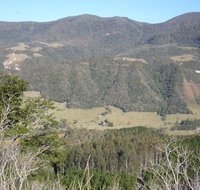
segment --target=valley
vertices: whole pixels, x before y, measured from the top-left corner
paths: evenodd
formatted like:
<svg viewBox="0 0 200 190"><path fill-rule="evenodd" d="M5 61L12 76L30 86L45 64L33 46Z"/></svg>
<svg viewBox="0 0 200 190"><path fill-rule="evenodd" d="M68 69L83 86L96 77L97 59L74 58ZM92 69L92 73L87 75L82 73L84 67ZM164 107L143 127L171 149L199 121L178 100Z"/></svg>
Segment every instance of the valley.
<svg viewBox="0 0 200 190"><path fill-rule="evenodd" d="M88 129L99 130L107 130L128 128L139 127L144 127L148 128L157 129L161 131L162 133L170 135L181 136L197 134L199 133L200 124L194 129L176 130L172 129L179 123L186 120L192 121L199 120L200 116L200 105L193 102L188 103L188 107L191 113L187 114L171 114L167 115L163 118L155 112L125 112L118 108L111 106L98 107L89 109L66 108L66 104L62 103L54 102L55 108L53 112L56 120L61 121L66 121L66 128ZM36 91L25 91L24 93L25 97L31 97L36 98L41 96L40 92Z"/></svg>
<svg viewBox="0 0 200 190"><path fill-rule="evenodd" d="M59 110L55 112L55 117L59 120L66 120L69 127L74 127L92 129L100 130L111 129L117 129L137 127L140 126L148 128L152 128L159 129L163 132L170 135L190 135L198 133L198 128L200 128L200 124L196 130L171 130L176 124L182 121L187 120L199 120L200 116L200 106L197 104L191 104L188 106L192 113L193 114L174 114L166 115L166 118L164 120L155 112L124 112L118 108L111 106L87 109L68 109L61 103L55 103Z"/></svg>

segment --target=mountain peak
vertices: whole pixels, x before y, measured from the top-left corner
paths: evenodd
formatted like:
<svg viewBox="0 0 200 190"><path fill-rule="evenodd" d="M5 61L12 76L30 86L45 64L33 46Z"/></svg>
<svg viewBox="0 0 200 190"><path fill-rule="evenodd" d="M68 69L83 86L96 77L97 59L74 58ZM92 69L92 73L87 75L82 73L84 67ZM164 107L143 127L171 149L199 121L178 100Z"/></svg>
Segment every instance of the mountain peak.
<svg viewBox="0 0 200 190"><path fill-rule="evenodd" d="M70 16L57 20L58 21L70 21L81 20L85 21L86 20L94 20L101 19L103 18L95 15L87 14L83 14L81 15L74 16Z"/></svg>

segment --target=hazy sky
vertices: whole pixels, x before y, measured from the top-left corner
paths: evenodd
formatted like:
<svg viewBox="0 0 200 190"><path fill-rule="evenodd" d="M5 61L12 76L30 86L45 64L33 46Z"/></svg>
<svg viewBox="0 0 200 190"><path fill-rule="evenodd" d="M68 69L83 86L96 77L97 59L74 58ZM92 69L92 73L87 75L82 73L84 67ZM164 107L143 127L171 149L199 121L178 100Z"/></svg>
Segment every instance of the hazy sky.
<svg viewBox="0 0 200 190"><path fill-rule="evenodd" d="M200 12L200 0L1 0L0 9L0 21L47 21L56 20L63 17L72 16L83 14L92 14L104 17L117 16L121 16L128 17L134 20L152 23L156 23L165 21L171 18L184 13L189 12Z"/></svg>

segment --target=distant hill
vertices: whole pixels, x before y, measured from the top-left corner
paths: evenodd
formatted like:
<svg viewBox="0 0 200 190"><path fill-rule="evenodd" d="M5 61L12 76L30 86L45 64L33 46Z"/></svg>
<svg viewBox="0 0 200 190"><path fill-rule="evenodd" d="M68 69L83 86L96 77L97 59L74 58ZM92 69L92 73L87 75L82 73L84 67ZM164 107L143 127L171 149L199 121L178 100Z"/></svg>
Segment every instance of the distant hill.
<svg viewBox="0 0 200 190"><path fill-rule="evenodd" d="M112 105L120 108L126 111L157 111L161 114L178 112L183 113L188 113L186 102L192 102L199 103L200 93L200 13L189 13L173 18L166 22L157 24L151 24L138 22L122 17L103 18L91 15L83 15L64 18L56 21L43 23L31 22L0 22L0 64L1 70L18 74L27 79L30 83L30 89L35 90L39 90L45 96L62 102L65 101L68 107L82 107L80 108L108 105Z"/></svg>

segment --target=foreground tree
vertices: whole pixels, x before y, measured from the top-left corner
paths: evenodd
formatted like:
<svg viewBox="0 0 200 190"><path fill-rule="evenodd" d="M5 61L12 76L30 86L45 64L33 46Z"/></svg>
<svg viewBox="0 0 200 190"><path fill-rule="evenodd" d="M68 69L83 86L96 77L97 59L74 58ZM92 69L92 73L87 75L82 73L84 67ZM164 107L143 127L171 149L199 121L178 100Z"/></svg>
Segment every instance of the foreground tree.
<svg viewBox="0 0 200 190"><path fill-rule="evenodd" d="M15 124L19 122L22 117L21 112L22 114L22 110L21 107L23 99L22 98L23 92L26 88L27 84L24 80L19 79L19 77L6 75L0 75L0 131L1 133L6 129L13 127Z"/></svg>
<svg viewBox="0 0 200 190"><path fill-rule="evenodd" d="M199 154L194 154L194 152L190 150L187 146L183 145L183 143L172 142L166 145L165 145L163 149L157 148L158 153L160 157L160 159L156 161L152 161L149 166L143 173L142 178L139 178L138 189L151 189L182 190L200 190L200 169L199 167L200 163Z"/></svg>
<svg viewBox="0 0 200 190"><path fill-rule="evenodd" d="M53 114L54 104L48 100L40 98L31 98L23 97L23 93L26 88L27 84L25 81L16 76L2 75L0 78L0 189L4 190L11 189L28 189L28 177L43 167L48 165L52 166L58 163L58 156L61 163L63 155L64 158L66 152L62 146L62 142L58 135L56 128L58 122L54 119Z"/></svg>

